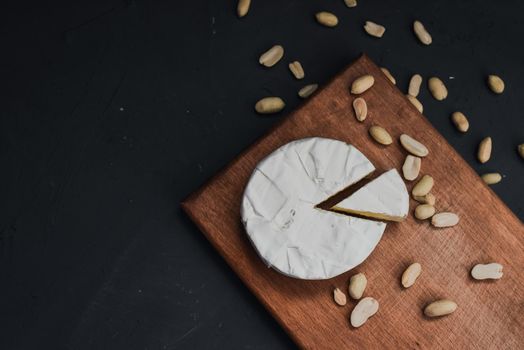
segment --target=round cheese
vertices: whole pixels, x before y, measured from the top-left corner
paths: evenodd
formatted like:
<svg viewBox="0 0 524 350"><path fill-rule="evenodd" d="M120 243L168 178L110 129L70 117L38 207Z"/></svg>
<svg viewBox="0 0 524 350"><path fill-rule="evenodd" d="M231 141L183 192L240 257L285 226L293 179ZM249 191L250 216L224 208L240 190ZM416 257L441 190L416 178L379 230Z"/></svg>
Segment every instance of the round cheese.
<svg viewBox="0 0 524 350"><path fill-rule="evenodd" d="M347 271L363 262L373 250L381 238L386 225L381 222L352 217L316 208L316 205L374 171L374 167L368 159L354 147L343 142L335 140L315 137L293 141L279 148L259 163L253 173L246 187L241 206L241 217L247 233L256 250L267 265L288 276L303 279L328 279Z"/></svg>

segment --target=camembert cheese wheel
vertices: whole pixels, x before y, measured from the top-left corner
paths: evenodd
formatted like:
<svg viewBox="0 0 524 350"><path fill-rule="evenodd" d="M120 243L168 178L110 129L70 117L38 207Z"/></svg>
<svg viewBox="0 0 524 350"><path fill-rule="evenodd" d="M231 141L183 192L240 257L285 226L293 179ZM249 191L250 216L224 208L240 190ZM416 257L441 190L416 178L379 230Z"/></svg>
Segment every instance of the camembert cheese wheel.
<svg viewBox="0 0 524 350"><path fill-rule="evenodd" d="M316 137L293 141L281 147L262 160L256 167L245 189L241 207L241 217L247 233L257 252L268 266L286 275L296 278L314 280L331 278L347 271L363 262L373 250L382 237L386 224L382 222L354 217L320 209L315 206L349 186L359 181L375 170L371 162L358 150L353 146L337 140Z"/></svg>

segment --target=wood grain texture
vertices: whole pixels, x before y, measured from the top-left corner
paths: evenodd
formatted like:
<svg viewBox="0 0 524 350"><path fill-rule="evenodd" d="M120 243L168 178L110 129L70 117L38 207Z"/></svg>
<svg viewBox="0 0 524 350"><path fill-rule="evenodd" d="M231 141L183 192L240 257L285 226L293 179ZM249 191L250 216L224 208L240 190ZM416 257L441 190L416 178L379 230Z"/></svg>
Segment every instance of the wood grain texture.
<svg viewBox="0 0 524 350"><path fill-rule="evenodd" d="M515 349L524 347L524 228L520 221L404 96L365 55L363 56L239 156L202 188L189 197L182 205L184 209L227 262L300 347L310 349L440 348L445 349ZM240 221L240 205L243 191L251 173L259 161L281 145L299 138L315 136L329 137L351 143L364 153L378 169L401 168L406 154L397 139L404 132L423 142L430 149L430 155L423 159L421 174L431 174L435 180L433 192L437 198L437 211L454 211L462 218L459 225L453 228L435 229L426 222L418 222L411 214L405 222L388 224L383 237L376 249L362 265L338 277L323 281L306 281L289 278L265 266L248 240ZM355 303L351 300L346 307L336 306L332 299L332 289L337 287L346 292L350 275L363 271L369 280L365 295L375 297L381 303L378 313L359 329L351 328L348 318ZM368 103L369 115L363 124L356 121L348 88L354 79L364 73L373 75L376 81L374 87L362 95ZM504 264L504 277L496 282L476 281L468 275L474 264L494 261ZM423 314L423 306L439 298L450 298L460 305L455 314L439 319L427 319ZM401 274L408 265L415 261L421 263L423 272L413 287L403 291L400 282ZM386 147L375 144L368 135L368 127L374 124L385 127L397 142ZM410 206L411 213L417 203L412 200ZM414 185L408 182L408 191Z"/></svg>

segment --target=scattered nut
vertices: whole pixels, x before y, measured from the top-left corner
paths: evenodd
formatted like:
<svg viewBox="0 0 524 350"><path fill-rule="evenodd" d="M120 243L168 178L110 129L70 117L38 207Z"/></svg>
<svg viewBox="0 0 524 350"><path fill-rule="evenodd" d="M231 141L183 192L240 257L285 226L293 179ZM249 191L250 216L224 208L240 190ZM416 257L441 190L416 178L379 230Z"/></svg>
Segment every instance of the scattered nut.
<svg viewBox="0 0 524 350"><path fill-rule="evenodd" d="M435 197L432 193L429 193L423 196L414 196L414 199L420 203L424 204L428 204L434 206L436 202L436 198Z"/></svg>
<svg viewBox="0 0 524 350"><path fill-rule="evenodd" d="M416 20L415 20L413 24L413 29L417 37L423 45L430 45L432 42L432 38L431 36L420 21Z"/></svg>
<svg viewBox="0 0 524 350"><path fill-rule="evenodd" d="M363 75L354 80L351 87L351 93L354 94L361 94L366 91L373 86L374 82L374 77L371 75Z"/></svg>
<svg viewBox="0 0 524 350"><path fill-rule="evenodd" d="M352 8L352 7L356 7L357 5L357 0L344 0L345 3L347 7Z"/></svg>
<svg viewBox="0 0 524 350"><path fill-rule="evenodd" d="M429 151L426 146L425 146L421 143L410 136L406 134L402 134L400 137L400 142L404 149L410 153L417 156L422 157L426 157L429 153Z"/></svg>
<svg viewBox="0 0 524 350"><path fill-rule="evenodd" d="M491 137L486 137L479 144L477 156L480 163L485 163L489 160L491 156L492 146L492 141Z"/></svg>
<svg viewBox="0 0 524 350"><path fill-rule="evenodd" d="M295 78L299 80L304 78L305 74L302 66L300 62L298 61L294 61L289 64L289 69L294 76Z"/></svg>
<svg viewBox="0 0 524 350"><path fill-rule="evenodd" d="M417 97L420 91L420 89L422 82L422 76L418 74L416 74L411 77L409 84L408 91L408 95L410 95L413 97Z"/></svg>
<svg viewBox="0 0 524 350"><path fill-rule="evenodd" d="M395 79L387 68L381 67L380 69L389 80L395 85L396 85L396 79Z"/></svg>
<svg viewBox="0 0 524 350"><path fill-rule="evenodd" d="M412 195L415 197L419 196L423 196L429 193L431 190L434 184L434 179L429 175L424 175L417 183L413 188L412 191Z"/></svg>
<svg viewBox="0 0 524 350"><path fill-rule="evenodd" d="M435 317L447 315L453 313L458 307L456 303L452 301L447 299L439 300L433 302L426 306L424 310L424 314L429 317Z"/></svg>
<svg viewBox="0 0 524 350"><path fill-rule="evenodd" d="M405 179L406 180L411 181L415 180L418 176L420 171L421 165L421 158L415 156L409 155L407 155L402 168L403 175Z"/></svg>
<svg viewBox="0 0 524 350"><path fill-rule="evenodd" d="M457 225L459 221L459 217L455 214L450 212L444 212L433 215L432 220L431 222L433 226L442 228L447 227L451 227Z"/></svg>
<svg viewBox="0 0 524 350"><path fill-rule="evenodd" d="M280 45L275 45L260 56L259 61L260 64L267 67L271 67L273 66L280 61L284 54L284 50L282 46Z"/></svg>
<svg viewBox="0 0 524 350"><path fill-rule="evenodd" d="M346 295L338 288L335 288L333 292L333 296L335 303L339 305L339 306L343 306L346 305L347 301Z"/></svg>
<svg viewBox="0 0 524 350"><path fill-rule="evenodd" d="M499 183L502 179L502 177L500 173L486 173L481 176L482 180L487 184L490 185Z"/></svg>
<svg viewBox="0 0 524 350"><path fill-rule="evenodd" d="M499 94L503 93L505 86L504 82L499 76L495 75L489 75L488 78L488 85L489 87L494 93Z"/></svg>
<svg viewBox="0 0 524 350"><path fill-rule="evenodd" d="M327 27L333 27L337 26L338 22L338 18L333 14L329 12L323 11L322 12L318 12L316 15L317 22Z"/></svg>
<svg viewBox="0 0 524 350"><path fill-rule="evenodd" d="M372 316L378 311L379 305L378 301L371 297L365 297L356 305L351 314L350 319L351 325L356 328L361 326Z"/></svg>
<svg viewBox="0 0 524 350"><path fill-rule="evenodd" d="M435 214L435 207L429 204L419 204L415 209L415 217L420 220L425 220L431 217Z"/></svg>
<svg viewBox="0 0 524 350"><path fill-rule="evenodd" d="M408 94L406 96L411 103L415 106L420 113L423 113L423 106L421 102L415 97Z"/></svg>
<svg viewBox="0 0 524 350"><path fill-rule="evenodd" d="M402 285L404 288L408 288L412 286L420 275L422 271L422 266L418 263L413 263L406 269L402 275L401 281Z"/></svg>
<svg viewBox="0 0 524 350"><path fill-rule="evenodd" d="M519 145L518 144L517 150L518 148L518 152L523 159L524 159L524 143Z"/></svg>
<svg viewBox="0 0 524 350"><path fill-rule="evenodd" d="M282 110L285 106L285 104L283 100L279 97L267 97L258 101L255 106L255 109L258 113L263 114L269 114L276 113Z"/></svg>
<svg viewBox="0 0 524 350"><path fill-rule="evenodd" d="M442 80L436 77L431 77L428 81L428 87L432 95L435 99L439 101L443 100L447 97L448 93L447 89Z"/></svg>
<svg viewBox="0 0 524 350"><path fill-rule="evenodd" d="M503 265L496 263L491 263L487 264L478 264L473 267L471 271L471 275L474 279L478 280L491 279L500 279L503 275Z"/></svg>
<svg viewBox="0 0 524 350"><path fill-rule="evenodd" d="M364 26L365 31L370 35L379 38L381 38L385 32L385 27L376 23L367 20Z"/></svg>
<svg viewBox="0 0 524 350"><path fill-rule="evenodd" d="M367 104L366 102L363 98L359 97L353 101L353 107L355 114L357 120L361 122L365 120L367 116Z"/></svg>
<svg viewBox="0 0 524 350"><path fill-rule="evenodd" d="M385 145L390 145L393 141L389 133L383 128L375 125L370 127L369 132L373 139L380 144Z"/></svg>
<svg viewBox="0 0 524 350"><path fill-rule="evenodd" d="M248 13L250 6L251 0L239 0L237 6L237 14L239 18L245 17L244 16Z"/></svg>
<svg viewBox="0 0 524 350"><path fill-rule="evenodd" d="M317 90L318 86L318 84L310 84L305 86L298 91L298 95L302 98L307 98L311 95Z"/></svg>
<svg viewBox="0 0 524 350"><path fill-rule="evenodd" d="M461 112L457 111L457 112L452 113L451 118L453 123L457 129L459 131L464 133L468 131L469 127L469 123L468 120L465 115Z"/></svg>
<svg viewBox="0 0 524 350"><path fill-rule="evenodd" d="M350 279L349 286L348 288L349 294L353 299L357 300L361 298L364 292L367 285L367 279L363 273L359 273L355 275L353 275Z"/></svg>

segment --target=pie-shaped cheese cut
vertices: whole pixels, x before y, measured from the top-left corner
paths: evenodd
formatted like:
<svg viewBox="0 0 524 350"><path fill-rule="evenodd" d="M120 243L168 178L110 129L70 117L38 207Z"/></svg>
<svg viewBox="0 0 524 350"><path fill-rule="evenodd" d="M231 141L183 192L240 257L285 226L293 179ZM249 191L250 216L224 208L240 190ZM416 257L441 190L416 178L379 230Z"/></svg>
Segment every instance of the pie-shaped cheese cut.
<svg viewBox="0 0 524 350"><path fill-rule="evenodd" d="M337 140L315 137L291 142L277 149L258 164L247 184L241 205L241 217L248 236L260 256L267 265L288 276L303 279L327 279L348 271L365 260L374 249L381 238L386 226L383 222L358 218L316 208L318 204L347 187L361 180L375 169L369 160L355 147Z"/></svg>
<svg viewBox="0 0 524 350"><path fill-rule="evenodd" d="M409 209L409 196L404 182L396 169L391 169L376 178L331 208L331 209L353 215L381 220L398 221L404 220L407 216Z"/></svg>

